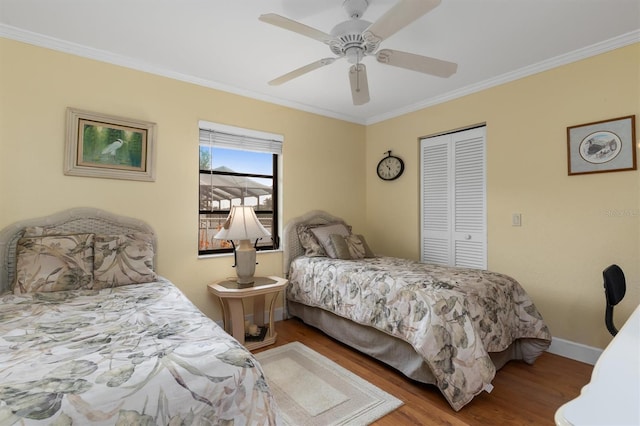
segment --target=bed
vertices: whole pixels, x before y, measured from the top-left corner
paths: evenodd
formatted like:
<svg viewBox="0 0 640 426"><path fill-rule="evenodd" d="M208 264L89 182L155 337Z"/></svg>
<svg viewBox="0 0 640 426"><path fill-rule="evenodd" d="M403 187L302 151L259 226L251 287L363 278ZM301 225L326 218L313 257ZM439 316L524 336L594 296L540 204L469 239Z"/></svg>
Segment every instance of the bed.
<svg viewBox="0 0 640 426"><path fill-rule="evenodd" d="M173 283L156 274L157 241L152 228L145 222L90 208L76 208L47 217L12 224L0 232L0 391L0 424L141 424L183 425L188 424L277 424L280 418L277 406L267 384L261 367L252 354L197 309Z"/></svg>
<svg viewBox="0 0 640 426"><path fill-rule="evenodd" d="M323 211L316 210L289 221L284 230L284 272L290 283L286 293L287 315L297 317L338 340L397 369L411 379L424 383L436 385L454 410L458 411L483 391L492 391L491 383L498 369L511 360L522 360L530 364L550 345L551 335L535 305L517 281L503 274L473 269L454 268L389 257L375 256L369 248L364 237L351 233L351 227L340 218Z"/></svg>

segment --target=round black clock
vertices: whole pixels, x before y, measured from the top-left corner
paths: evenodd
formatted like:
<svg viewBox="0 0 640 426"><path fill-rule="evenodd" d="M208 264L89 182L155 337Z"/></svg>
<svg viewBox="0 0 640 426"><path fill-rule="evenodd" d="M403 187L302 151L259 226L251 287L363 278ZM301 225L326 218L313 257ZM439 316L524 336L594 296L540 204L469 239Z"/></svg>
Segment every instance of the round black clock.
<svg viewBox="0 0 640 426"><path fill-rule="evenodd" d="M391 155L391 151L386 152L389 154L380 161L377 166L377 173L380 178L388 181L396 179L401 176L404 170L404 163L402 159L396 156Z"/></svg>

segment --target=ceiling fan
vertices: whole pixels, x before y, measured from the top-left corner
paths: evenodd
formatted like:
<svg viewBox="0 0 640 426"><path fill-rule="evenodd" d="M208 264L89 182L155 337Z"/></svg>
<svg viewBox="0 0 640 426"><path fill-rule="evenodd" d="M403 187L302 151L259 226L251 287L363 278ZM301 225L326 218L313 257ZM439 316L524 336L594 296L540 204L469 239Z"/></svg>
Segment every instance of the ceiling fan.
<svg viewBox="0 0 640 426"><path fill-rule="evenodd" d="M381 42L438 6L441 0L401 0L374 23L361 19L371 0L344 0L343 5L349 19L336 25L331 32L327 33L274 13L264 14L258 18L262 21L325 43L336 56L323 58L294 70L270 81L269 85L279 85L324 66L329 65L339 59L345 58L352 64L348 71L354 105L362 105L370 101L366 67L361 61L366 56L376 56L377 62L441 77L448 77L456 72L458 64L438 59L390 49L378 49Z"/></svg>

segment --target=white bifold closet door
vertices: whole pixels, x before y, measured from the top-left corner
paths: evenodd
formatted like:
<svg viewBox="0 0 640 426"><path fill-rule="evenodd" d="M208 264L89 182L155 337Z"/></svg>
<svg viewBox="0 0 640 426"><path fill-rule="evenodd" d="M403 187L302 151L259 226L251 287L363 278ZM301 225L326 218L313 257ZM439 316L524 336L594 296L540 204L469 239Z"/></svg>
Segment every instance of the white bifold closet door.
<svg viewBox="0 0 640 426"><path fill-rule="evenodd" d="M484 126L448 134L421 139L421 261L446 265L486 269L487 265L486 212L486 128Z"/></svg>

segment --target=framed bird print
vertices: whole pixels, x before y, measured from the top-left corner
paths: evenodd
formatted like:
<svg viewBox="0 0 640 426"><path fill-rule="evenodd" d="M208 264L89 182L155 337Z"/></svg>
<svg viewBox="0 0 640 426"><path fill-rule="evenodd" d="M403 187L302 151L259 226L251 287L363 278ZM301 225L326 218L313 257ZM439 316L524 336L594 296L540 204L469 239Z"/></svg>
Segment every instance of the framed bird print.
<svg viewBox="0 0 640 426"><path fill-rule="evenodd" d="M573 126L567 128L568 159L568 174L572 175L632 170L636 170L635 115L611 119Z"/></svg>
<svg viewBox="0 0 640 426"><path fill-rule="evenodd" d="M67 135L65 149L65 158L64 171L65 175L148 181L155 181L154 159L155 137L156 123L113 116L71 108L67 108Z"/></svg>

